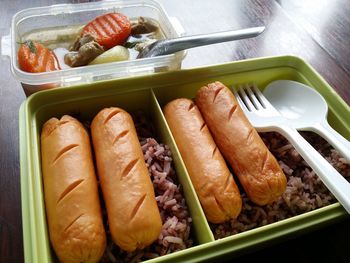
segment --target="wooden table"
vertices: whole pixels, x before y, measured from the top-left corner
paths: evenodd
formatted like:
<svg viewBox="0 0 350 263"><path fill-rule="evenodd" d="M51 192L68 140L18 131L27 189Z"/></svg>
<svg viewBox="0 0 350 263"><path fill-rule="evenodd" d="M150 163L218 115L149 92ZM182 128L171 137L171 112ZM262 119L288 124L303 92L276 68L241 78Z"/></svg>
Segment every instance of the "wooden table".
<svg viewBox="0 0 350 263"><path fill-rule="evenodd" d="M350 19L348 15L350 11L350 2L346 0L308 0L304 1L272 0L218 0L214 1L204 0L187 1L163 0L162 4L170 15L178 18L188 35L240 28L259 25L267 25L266 33L256 38L190 50L183 64L185 68L219 63L256 57L290 54L299 56L311 64L346 102L350 105ZM0 262L23 262L22 226L21 221L18 119L18 112L20 104L26 99L20 84L11 74L9 59L2 59L0 69ZM350 234L350 219L346 221L280 244L256 252L252 252L235 260L241 262L250 262L257 260L269 261L312 262L316 260L338 262L349 262L349 257L347 253L348 243L340 240L349 240ZM49 1L37 0L2 0L0 11L0 35L8 35L12 16L18 11L25 8L69 2L85 2L77 1L53 0Z"/></svg>

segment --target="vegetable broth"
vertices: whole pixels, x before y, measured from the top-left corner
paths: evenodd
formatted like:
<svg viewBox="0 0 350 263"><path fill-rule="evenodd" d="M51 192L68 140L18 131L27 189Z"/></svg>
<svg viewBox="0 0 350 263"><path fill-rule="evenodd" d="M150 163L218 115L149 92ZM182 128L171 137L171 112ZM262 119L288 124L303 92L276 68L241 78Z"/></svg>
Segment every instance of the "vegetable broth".
<svg viewBox="0 0 350 263"><path fill-rule="evenodd" d="M70 26L51 27L49 28L37 29L30 31L23 35L19 42L23 43L30 40L41 43L42 44L54 52L59 62L62 69L72 68L64 62L64 56L70 52L69 49L74 42L80 34L82 30L85 25L72 25ZM127 43L142 42L163 39L165 39L165 35L161 28L160 24L156 20L149 18L145 18L145 19L159 28L155 32L144 34L140 34L136 36L130 35L126 42ZM128 48L129 52L129 60L133 60L136 59L139 52L134 47ZM130 18L130 22L133 24L138 22L138 18Z"/></svg>

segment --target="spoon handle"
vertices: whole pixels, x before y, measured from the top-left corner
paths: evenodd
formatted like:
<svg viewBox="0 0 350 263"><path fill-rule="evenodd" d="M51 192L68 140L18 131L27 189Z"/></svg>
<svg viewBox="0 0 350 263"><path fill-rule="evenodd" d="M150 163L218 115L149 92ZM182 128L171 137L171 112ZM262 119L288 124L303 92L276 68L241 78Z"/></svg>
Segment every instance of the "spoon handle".
<svg viewBox="0 0 350 263"><path fill-rule="evenodd" d="M284 135L296 149L303 158L320 178L326 186L345 209L350 215L350 184L329 162L321 156L319 152L314 149L298 132L297 130L288 126L278 126L277 131Z"/></svg>
<svg viewBox="0 0 350 263"><path fill-rule="evenodd" d="M164 40L162 44L165 51L161 54L163 55L175 53L175 52L191 48L196 47L212 44L230 41L254 37L260 34L264 31L265 27L254 27L238 30L228 31L206 34L183 37L172 39Z"/></svg>
<svg viewBox="0 0 350 263"><path fill-rule="evenodd" d="M327 121L318 124L311 128L311 130L319 134L323 137L335 148L336 148L347 161L350 162L350 142L341 135L330 126Z"/></svg>

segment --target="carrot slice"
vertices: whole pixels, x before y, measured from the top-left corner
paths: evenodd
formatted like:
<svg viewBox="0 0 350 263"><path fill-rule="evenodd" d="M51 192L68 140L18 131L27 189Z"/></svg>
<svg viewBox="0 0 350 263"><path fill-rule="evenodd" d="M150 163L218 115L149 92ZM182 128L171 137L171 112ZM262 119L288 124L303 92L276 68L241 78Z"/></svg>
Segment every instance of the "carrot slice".
<svg viewBox="0 0 350 263"><path fill-rule="evenodd" d="M120 13L108 13L97 17L91 21L83 28L81 36L89 34L93 36L96 42L103 46L105 49L109 49L117 45L123 45L126 40L129 36L131 32L131 24L128 18L124 15Z"/></svg>
<svg viewBox="0 0 350 263"><path fill-rule="evenodd" d="M18 52L18 58L19 68L24 71L32 73L36 73L43 72L52 71L60 69L60 67L56 56L54 52L40 44L32 41L27 41L22 44Z"/></svg>

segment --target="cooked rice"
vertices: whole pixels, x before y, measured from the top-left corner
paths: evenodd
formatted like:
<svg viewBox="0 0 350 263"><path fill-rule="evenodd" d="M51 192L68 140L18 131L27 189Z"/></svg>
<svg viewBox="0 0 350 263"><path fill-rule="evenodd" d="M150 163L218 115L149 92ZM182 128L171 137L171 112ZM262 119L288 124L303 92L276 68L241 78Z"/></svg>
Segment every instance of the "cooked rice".
<svg viewBox="0 0 350 263"><path fill-rule="evenodd" d="M108 242L106 252L101 262L138 262L181 250L192 246L193 242L190 232L192 219L189 214L182 192L181 185L178 183L175 171L172 164L172 159L171 152L168 146L158 142L153 138L154 132L148 121L141 112L137 112L134 116L134 120L146 164L154 186L156 199L160 213L163 225L158 239L152 244L143 250L139 250L129 253L121 250L115 245L108 234Z"/></svg>
<svg viewBox="0 0 350 263"><path fill-rule="evenodd" d="M216 239L218 239L281 220L319 208L336 202L336 200L319 178L306 163L290 143L281 135L277 133L271 132L260 134L266 145L274 155L278 161L287 178L287 187L285 193L275 202L269 205L263 206L256 205L249 200L244 192L241 190L243 201L242 211L238 218L222 224L209 224L212 230ZM350 166L345 159L322 138L315 133L307 132L303 132L302 134L331 164L350 182Z"/></svg>
<svg viewBox="0 0 350 263"><path fill-rule="evenodd" d="M263 206L256 205L250 201L241 189L241 193L243 202L242 211L238 218L222 224L209 224L216 239L222 238L275 222L337 202L335 198L289 142L280 134L274 132L260 133L263 140L278 161L287 178L287 187L285 193L275 202L269 205ZM140 140L146 161L155 187L157 203L160 209L163 222L162 233L156 242L146 249L129 253L120 250L110 239L108 234L109 241L102 262L135 262L160 256L192 245L193 241L189 233L191 222L185 202L180 190L180 186L176 187L172 184L178 185L175 181L176 176L172 167L172 159L168 146L157 143L152 137L156 134L142 113L137 113L134 117L137 133L142 136ZM333 147L317 134L310 132L301 132L303 136L350 182L350 165ZM90 123L84 122L88 128ZM170 189L163 190L166 185Z"/></svg>

